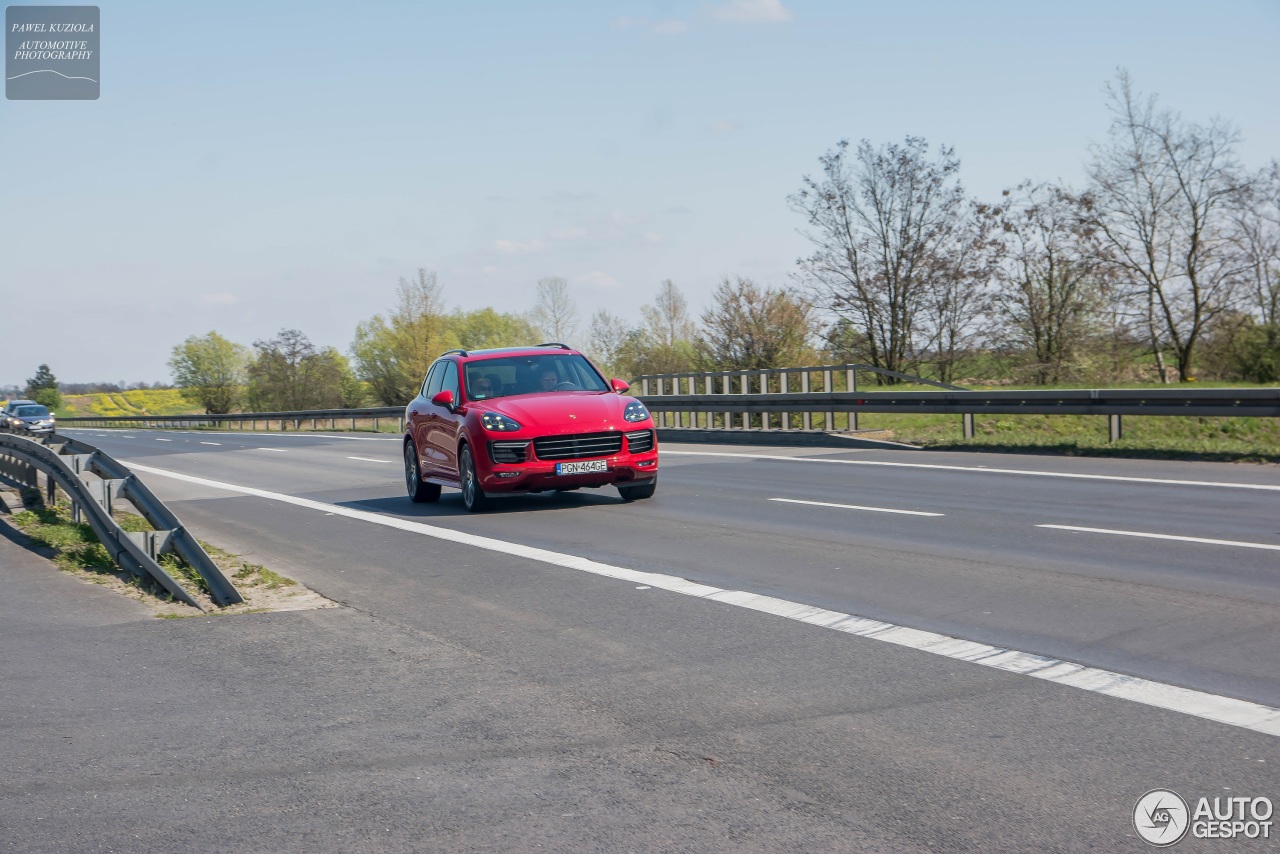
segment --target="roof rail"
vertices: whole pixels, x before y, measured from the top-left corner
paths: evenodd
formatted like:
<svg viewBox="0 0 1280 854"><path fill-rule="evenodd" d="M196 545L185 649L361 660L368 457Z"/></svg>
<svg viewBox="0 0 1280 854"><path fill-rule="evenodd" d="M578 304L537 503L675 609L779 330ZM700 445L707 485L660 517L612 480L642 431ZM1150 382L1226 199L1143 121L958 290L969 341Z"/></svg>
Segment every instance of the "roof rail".
<svg viewBox="0 0 1280 854"><path fill-rule="evenodd" d="M566 350L570 350L574 349L563 343L557 342L548 342L537 345L539 347L554 347Z"/></svg>
<svg viewBox="0 0 1280 854"><path fill-rule="evenodd" d="M451 349L441 354L441 356L452 354L458 354L466 358L469 355L467 351L463 349Z"/></svg>

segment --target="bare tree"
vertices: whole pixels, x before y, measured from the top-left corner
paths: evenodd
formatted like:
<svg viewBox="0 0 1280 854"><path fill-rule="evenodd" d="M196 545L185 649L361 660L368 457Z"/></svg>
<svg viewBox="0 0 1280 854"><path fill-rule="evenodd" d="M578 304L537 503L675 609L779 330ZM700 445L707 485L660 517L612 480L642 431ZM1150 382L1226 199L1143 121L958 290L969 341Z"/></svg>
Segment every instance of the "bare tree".
<svg viewBox="0 0 1280 854"><path fill-rule="evenodd" d="M1091 199L1056 185L1025 182L1005 192L1002 204L982 211L993 226L995 246L993 276L996 286L993 305L1011 345L1031 355L1035 382L1042 385L1061 381L1091 329L1105 297L1104 287L1109 267L1092 212Z"/></svg>
<svg viewBox="0 0 1280 854"><path fill-rule="evenodd" d="M873 365L897 371L912 366L932 336L926 312L946 303L937 299L949 279L955 279L957 249L966 241L966 202L957 175L960 163L951 148L943 146L931 160L926 140L908 136L902 145L889 144L875 149L864 139L851 155L846 140L820 158L823 173L819 180L805 176L802 190L788 199L792 209L805 217L808 228L804 233L817 249L811 256L799 260L800 274L820 306L856 328Z"/></svg>
<svg viewBox="0 0 1280 854"><path fill-rule="evenodd" d="M1237 131L1217 119L1204 126L1187 122L1174 112L1158 108L1155 96L1141 98L1135 94L1128 73L1121 70L1114 85L1108 84L1113 118L1107 143L1095 148L1089 171L1096 203L1096 222L1111 247L1117 265L1145 297L1148 331L1162 381L1169 381L1162 350L1165 345L1173 348L1180 380L1191 379L1196 343L1217 315L1230 308L1245 268L1233 242L1230 215L1247 187L1235 159Z"/></svg>
<svg viewBox="0 0 1280 854"><path fill-rule="evenodd" d="M1262 325L1269 328L1280 327L1280 161L1274 161L1255 177L1235 214L1236 239L1246 264L1249 297Z"/></svg>
<svg viewBox="0 0 1280 854"><path fill-rule="evenodd" d="M542 336L550 340L558 342L567 342L573 338L577 327L577 311L575 303L569 292L568 282L563 277L548 277L538 280L535 305L530 314L530 320Z"/></svg>
<svg viewBox="0 0 1280 854"><path fill-rule="evenodd" d="M749 279L740 276L732 279L726 277L714 293L712 306L702 315L704 329L698 344L705 361L714 369L753 369L793 367L814 357L812 341L817 331L812 304L788 291L762 288Z"/></svg>
<svg viewBox="0 0 1280 854"><path fill-rule="evenodd" d="M642 308L642 315L645 321L646 330L655 343L667 347L676 347L682 342L690 342L696 337L697 325L689 318L687 301L679 289L671 280L662 281L653 306L647 305Z"/></svg>
<svg viewBox="0 0 1280 854"><path fill-rule="evenodd" d="M601 309L593 314L588 335L588 353L597 364L607 372L617 374L622 372L621 357L630 338L635 332L624 320L605 309Z"/></svg>

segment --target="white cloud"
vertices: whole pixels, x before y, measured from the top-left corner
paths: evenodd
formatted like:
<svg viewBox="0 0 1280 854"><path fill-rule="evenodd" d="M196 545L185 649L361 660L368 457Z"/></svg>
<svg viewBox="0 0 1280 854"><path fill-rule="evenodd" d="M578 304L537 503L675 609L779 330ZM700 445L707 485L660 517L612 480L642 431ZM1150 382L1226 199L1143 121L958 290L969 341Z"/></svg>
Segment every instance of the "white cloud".
<svg viewBox="0 0 1280 854"><path fill-rule="evenodd" d="M648 214L643 213L635 214L622 211L614 211L607 215L607 221L615 225L626 226L639 224L649 219Z"/></svg>
<svg viewBox="0 0 1280 854"><path fill-rule="evenodd" d="M655 33L666 35L677 35L684 34L688 29L688 25L685 21L677 19L671 19L659 22L654 25L653 29Z"/></svg>
<svg viewBox="0 0 1280 854"><path fill-rule="evenodd" d="M737 130L738 126L731 122L723 120L719 120L712 123L711 128L713 131L720 132L731 132Z"/></svg>
<svg viewBox="0 0 1280 854"><path fill-rule="evenodd" d="M493 274L497 272L499 268L495 266L491 265L487 265L481 268L482 273L487 274Z"/></svg>
<svg viewBox="0 0 1280 854"><path fill-rule="evenodd" d="M206 293L201 295L201 301L204 305L213 306L226 306L233 305L239 302L239 298L233 294L225 292L217 292L213 293Z"/></svg>
<svg viewBox="0 0 1280 854"><path fill-rule="evenodd" d="M714 17L720 20L737 23L782 23L792 21L793 13L782 4L781 0L730 0L712 9Z"/></svg>
<svg viewBox="0 0 1280 854"><path fill-rule="evenodd" d="M587 229L581 226L571 226L551 232L551 236L556 239L565 240L571 240L582 239L586 237L588 233Z"/></svg>
<svg viewBox="0 0 1280 854"><path fill-rule="evenodd" d="M544 251L549 248L549 244L540 239L521 241L503 240L499 239L493 242L498 251L504 254L526 254Z"/></svg>
<svg viewBox="0 0 1280 854"><path fill-rule="evenodd" d="M579 284L594 288L603 288L608 289L619 288L621 285L620 281L614 277L607 274L602 271L597 270L573 277L573 283Z"/></svg>
<svg viewBox="0 0 1280 854"><path fill-rule="evenodd" d="M649 243L660 243L663 239L661 235L655 232L645 232L643 236L645 241Z"/></svg>
<svg viewBox="0 0 1280 854"><path fill-rule="evenodd" d="M610 24L614 27L620 29L643 26L648 22L644 17L623 17L615 18Z"/></svg>

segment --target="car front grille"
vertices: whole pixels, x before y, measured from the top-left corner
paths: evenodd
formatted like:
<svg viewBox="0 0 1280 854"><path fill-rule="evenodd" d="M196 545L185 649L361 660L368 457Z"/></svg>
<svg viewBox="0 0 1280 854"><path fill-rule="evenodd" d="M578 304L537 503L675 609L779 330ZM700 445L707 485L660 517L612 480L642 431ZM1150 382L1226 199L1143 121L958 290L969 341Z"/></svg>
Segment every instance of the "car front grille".
<svg viewBox="0 0 1280 854"><path fill-rule="evenodd" d="M493 441L489 443L490 457L494 463L501 463L505 464L522 463L526 461L529 442L525 441Z"/></svg>
<svg viewBox="0 0 1280 854"><path fill-rule="evenodd" d="M649 430L628 432L626 435L629 452L633 454L646 453L652 450L654 444L653 431Z"/></svg>
<svg viewBox="0 0 1280 854"><path fill-rule="evenodd" d="M599 433L544 437L533 440L537 458L544 460L556 460L577 459L606 456L619 453L622 447L622 434L618 432Z"/></svg>

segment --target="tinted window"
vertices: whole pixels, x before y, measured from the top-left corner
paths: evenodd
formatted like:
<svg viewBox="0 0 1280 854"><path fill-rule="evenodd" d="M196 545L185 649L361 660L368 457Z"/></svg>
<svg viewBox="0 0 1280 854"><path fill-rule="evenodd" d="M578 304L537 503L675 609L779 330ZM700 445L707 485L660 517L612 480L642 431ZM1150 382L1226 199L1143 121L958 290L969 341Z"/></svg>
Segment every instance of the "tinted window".
<svg viewBox="0 0 1280 854"><path fill-rule="evenodd" d="M429 400L440 390L444 374L444 362L437 362L432 367L428 375L423 396Z"/></svg>
<svg viewBox="0 0 1280 854"><path fill-rule="evenodd" d="M455 401L460 400L459 377L457 364L453 361L449 361L446 366L441 391L452 391Z"/></svg>
<svg viewBox="0 0 1280 854"><path fill-rule="evenodd" d="M41 405L18 406L15 413L19 417L46 416L50 413L47 408Z"/></svg>
<svg viewBox="0 0 1280 854"><path fill-rule="evenodd" d="M487 397L533 393L548 390L570 390L609 391L609 386L582 355L565 353L520 357L498 357L468 362L465 367L467 389L479 388L481 377L488 379L492 394L482 396Z"/></svg>

